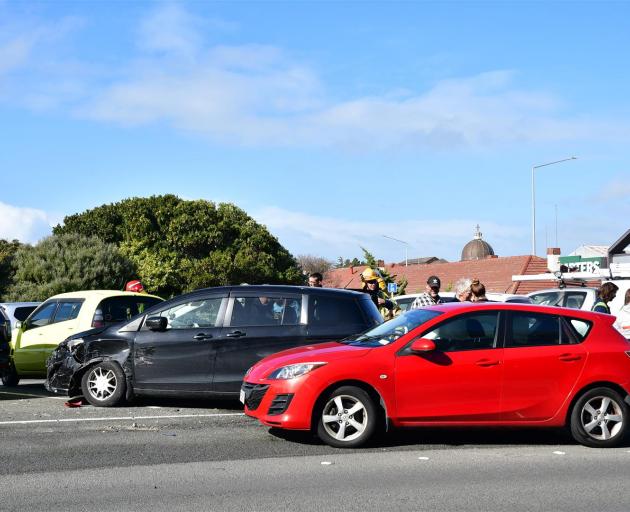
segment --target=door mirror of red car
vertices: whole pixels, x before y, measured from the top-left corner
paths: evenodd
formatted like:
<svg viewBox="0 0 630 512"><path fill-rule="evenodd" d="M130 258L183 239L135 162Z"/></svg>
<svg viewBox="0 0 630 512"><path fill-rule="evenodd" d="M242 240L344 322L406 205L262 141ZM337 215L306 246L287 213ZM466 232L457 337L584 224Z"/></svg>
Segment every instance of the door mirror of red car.
<svg viewBox="0 0 630 512"><path fill-rule="evenodd" d="M433 340L428 339L424 338L420 338L412 342L410 348L413 353L418 353L420 354L430 352L436 350L436 346Z"/></svg>
<svg viewBox="0 0 630 512"><path fill-rule="evenodd" d="M167 322L167 318L163 317L149 317L146 321L146 326L149 330L154 331L166 331L168 323Z"/></svg>

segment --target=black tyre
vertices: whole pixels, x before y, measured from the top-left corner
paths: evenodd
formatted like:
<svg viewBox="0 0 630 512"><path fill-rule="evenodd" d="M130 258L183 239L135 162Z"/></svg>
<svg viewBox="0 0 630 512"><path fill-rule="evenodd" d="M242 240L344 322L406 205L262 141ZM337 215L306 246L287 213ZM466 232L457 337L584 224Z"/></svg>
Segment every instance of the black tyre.
<svg viewBox="0 0 630 512"><path fill-rule="evenodd" d="M571 412L570 426L571 434L576 441L586 446L593 447L614 447L622 443L626 435L629 418L628 407L620 394L611 388L601 387L589 390L576 401Z"/></svg>
<svg viewBox="0 0 630 512"><path fill-rule="evenodd" d="M109 407L114 406L122 402L124 398L126 389L126 379L123 371L117 363L111 362L102 362L88 369L82 377L81 384L83 395L90 404L101 407Z"/></svg>
<svg viewBox="0 0 630 512"><path fill-rule="evenodd" d="M362 389L354 386L343 386L334 390L325 398L317 416L317 435L325 443L333 447L350 448L361 446L369 440L375 432L379 414L369 394Z"/></svg>
<svg viewBox="0 0 630 512"><path fill-rule="evenodd" d="M2 375L1 380L3 385L9 387L14 387L18 385L20 379L14 366L12 362L9 369Z"/></svg>

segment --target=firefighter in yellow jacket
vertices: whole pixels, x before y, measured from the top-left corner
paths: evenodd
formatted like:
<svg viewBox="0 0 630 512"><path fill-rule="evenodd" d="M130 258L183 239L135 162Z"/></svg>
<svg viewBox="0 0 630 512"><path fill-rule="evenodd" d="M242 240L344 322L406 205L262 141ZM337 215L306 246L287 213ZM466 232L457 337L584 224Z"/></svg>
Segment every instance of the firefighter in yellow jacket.
<svg viewBox="0 0 630 512"><path fill-rule="evenodd" d="M394 317L394 311L397 305L387 295L385 291L386 286L382 277L373 269L369 267L362 272L361 277L363 284L362 288L364 292L369 294L372 300L385 320L388 320Z"/></svg>

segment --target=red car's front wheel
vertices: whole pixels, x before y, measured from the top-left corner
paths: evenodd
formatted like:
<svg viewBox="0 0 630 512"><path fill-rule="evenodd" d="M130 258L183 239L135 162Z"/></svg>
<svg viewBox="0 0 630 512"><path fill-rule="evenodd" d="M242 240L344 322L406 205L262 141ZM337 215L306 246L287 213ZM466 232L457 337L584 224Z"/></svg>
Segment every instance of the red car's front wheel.
<svg viewBox="0 0 630 512"><path fill-rule="evenodd" d="M377 411L372 399L363 389L353 386L343 386L332 391L326 398L318 416L317 433L320 439L327 444L336 447L357 447L368 441L375 431L377 416Z"/></svg>

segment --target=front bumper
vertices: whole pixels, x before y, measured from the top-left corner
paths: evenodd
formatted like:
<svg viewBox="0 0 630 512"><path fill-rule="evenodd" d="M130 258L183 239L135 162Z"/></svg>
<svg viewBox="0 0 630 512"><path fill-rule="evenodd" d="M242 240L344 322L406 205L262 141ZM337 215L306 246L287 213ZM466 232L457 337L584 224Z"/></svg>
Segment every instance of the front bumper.
<svg viewBox="0 0 630 512"><path fill-rule="evenodd" d="M302 430L309 430L311 426L312 411L315 404L316 391L309 386L308 380L297 384L299 379L286 380L269 380L258 383L244 381L241 390L241 397L244 402L246 415L257 419L266 426L289 429Z"/></svg>
<svg viewBox="0 0 630 512"><path fill-rule="evenodd" d="M77 384L74 378L76 371L80 369L82 364L77 361L72 354L63 343L51 353L46 363L47 367L47 376L44 384L46 389L51 392L58 394L66 394L73 397L77 392Z"/></svg>

